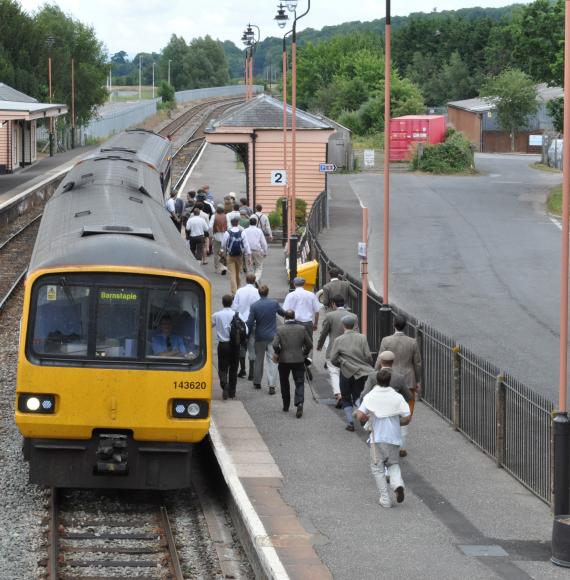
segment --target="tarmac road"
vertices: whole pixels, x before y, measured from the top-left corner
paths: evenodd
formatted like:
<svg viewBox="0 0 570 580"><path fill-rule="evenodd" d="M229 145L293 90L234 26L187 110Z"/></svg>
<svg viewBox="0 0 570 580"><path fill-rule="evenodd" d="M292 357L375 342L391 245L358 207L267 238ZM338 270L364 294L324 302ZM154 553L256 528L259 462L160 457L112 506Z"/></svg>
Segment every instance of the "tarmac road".
<svg viewBox="0 0 570 580"><path fill-rule="evenodd" d="M435 176L393 173L391 179L391 258L390 301L448 335L547 397L556 401L558 389L559 343L560 228L546 212L546 193L561 181L561 175L539 171L529 166L539 158L534 156L479 154L476 161L480 176ZM382 292L383 228L383 174L360 174L333 175L328 180L331 197L331 229L324 231L320 238L330 256L343 268L357 275L356 241L362 236L358 198L369 207L369 265L370 279L378 291Z"/></svg>

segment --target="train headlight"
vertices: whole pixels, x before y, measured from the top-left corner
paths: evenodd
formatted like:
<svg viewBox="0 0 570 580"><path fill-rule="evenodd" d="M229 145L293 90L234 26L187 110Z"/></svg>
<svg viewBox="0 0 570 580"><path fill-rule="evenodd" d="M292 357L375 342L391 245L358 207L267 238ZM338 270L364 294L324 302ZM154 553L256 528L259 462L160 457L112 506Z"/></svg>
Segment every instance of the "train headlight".
<svg viewBox="0 0 570 580"><path fill-rule="evenodd" d="M207 418L209 415L209 404L207 400L185 399L176 399L172 401L171 408L171 417L178 419L198 419Z"/></svg>
<svg viewBox="0 0 570 580"><path fill-rule="evenodd" d="M187 411L189 415L193 417L197 416L200 412L200 406L196 403L192 403L188 405Z"/></svg>
<svg viewBox="0 0 570 580"><path fill-rule="evenodd" d="M25 413L44 414L53 414L55 411L55 395L33 394L20 394L18 400L18 410Z"/></svg>
<svg viewBox="0 0 570 580"><path fill-rule="evenodd" d="M26 401L25 405L28 410L32 412L38 411L39 407L40 408L41 404L40 400L36 397L29 397Z"/></svg>

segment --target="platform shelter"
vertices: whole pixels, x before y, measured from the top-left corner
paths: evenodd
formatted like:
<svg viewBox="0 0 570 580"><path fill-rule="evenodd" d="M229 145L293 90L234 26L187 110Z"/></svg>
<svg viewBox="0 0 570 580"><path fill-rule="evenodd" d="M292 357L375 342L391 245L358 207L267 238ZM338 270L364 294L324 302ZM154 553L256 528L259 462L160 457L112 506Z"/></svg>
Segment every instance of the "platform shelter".
<svg viewBox="0 0 570 580"><path fill-rule="evenodd" d="M227 146L234 150L246 168L246 186L250 205L262 204L265 211L273 211L279 199L285 195L285 186L278 183L275 173L284 169L283 130L283 102L267 95L261 95L230 111L212 124L206 131L207 143ZM329 137L335 132L335 128L318 117L301 110L297 109L296 198L306 200L308 210L316 198L326 187L326 174L320 171L320 164L326 163ZM290 170L291 156L291 130L287 132L288 149L287 165ZM287 128L291 128L292 114L291 107L287 109Z"/></svg>
<svg viewBox="0 0 570 580"><path fill-rule="evenodd" d="M0 82L0 174L11 173L18 168L35 162L37 158L36 123L38 119L54 117L67 114L68 110L66 105L62 104L40 103L34 98L12 88Z"/></svg>

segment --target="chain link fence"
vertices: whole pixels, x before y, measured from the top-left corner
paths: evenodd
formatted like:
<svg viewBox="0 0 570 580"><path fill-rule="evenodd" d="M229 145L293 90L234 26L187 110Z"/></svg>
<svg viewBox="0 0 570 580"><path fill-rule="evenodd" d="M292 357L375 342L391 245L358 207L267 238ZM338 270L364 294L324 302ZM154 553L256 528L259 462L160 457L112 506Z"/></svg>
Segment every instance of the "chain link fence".
<svg viewBox="0 0 570 580"><path fill-rule="evenodd" d="M552 454L552 418L554 411L553 403L433 327L422 322L393 305L384 305L381 296L369 290L367 295L368 341L372 352L378 352L382 338L393 332L393 316L398 313L404 314L408 321L406 333L417 339L422 359L422 400L496 462L548 505L552 502L553 467ZM331 267L343 271L326 253L318 241L318 234L328 225L328 194L322 193L313 204L304 233L300 242L300 249L305 257L319 261L318 287L322 287L328 281ZM362 287L360 280L346 273L346 277L355 291L357 297L349 299L351 310L361 318Z"/></svg>

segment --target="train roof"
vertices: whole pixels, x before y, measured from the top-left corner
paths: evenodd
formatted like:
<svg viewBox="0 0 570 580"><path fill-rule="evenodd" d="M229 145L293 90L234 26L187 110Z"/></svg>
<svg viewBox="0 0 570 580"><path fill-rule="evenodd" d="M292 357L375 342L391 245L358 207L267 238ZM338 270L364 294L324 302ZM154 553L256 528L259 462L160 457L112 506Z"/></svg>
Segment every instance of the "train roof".
<svg viewBox="0 0 570 580"><path fill-rule="evenodd" d="M98 148L94 157L113 156L135 157L161 171L170 159L172 145L170 140L155 133L144 129L131 129L123 132L113 137Z"/></svg>
<svg viewBox="0 0 570 580"><path fill-rule="evenodd" d="M187 244L173 226L163 205L145 193L123 186L95 183L86 185L77 190L61 191L48 202L41 223L29 267L29 272L46 269L74 266L99 266L152 268L177 271L181 273L204 275L191 255Z"/></svg>
<svg viewBox="0 0 570 580"><path fill-rule="evenodd" d="M160 204L164 204L164 197L160 177L156 170L135 158L120 156L101 157L95 156L79 162L67 174L54 194L54 198L72 192L76 195L90 195L92 185L107 185L111 186L117 184L130 191L138 191L146 194ZM122 195L119 190L116 195Z"/></svg>

